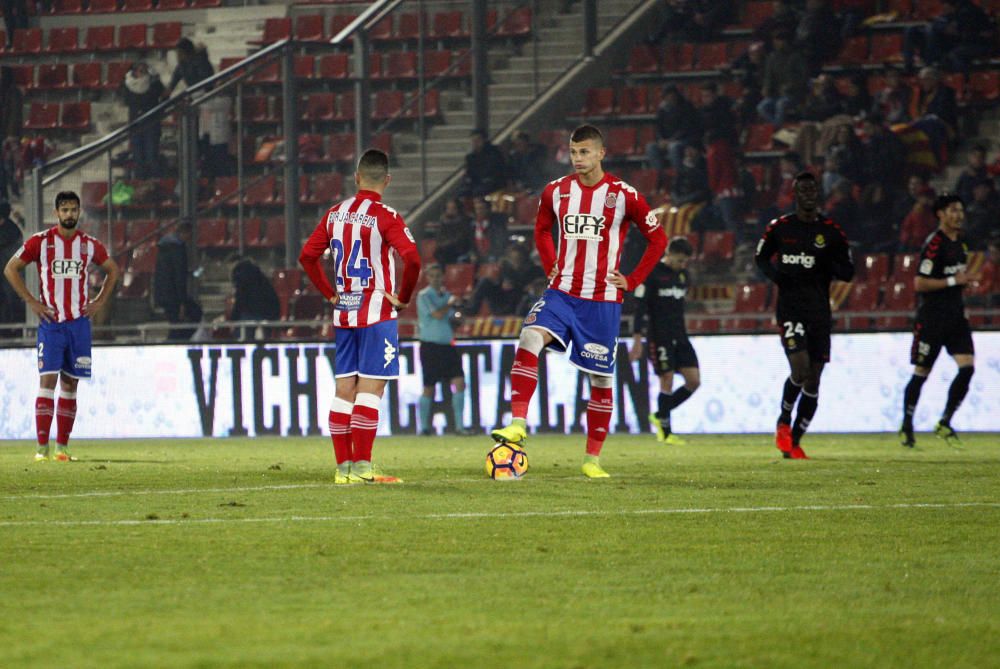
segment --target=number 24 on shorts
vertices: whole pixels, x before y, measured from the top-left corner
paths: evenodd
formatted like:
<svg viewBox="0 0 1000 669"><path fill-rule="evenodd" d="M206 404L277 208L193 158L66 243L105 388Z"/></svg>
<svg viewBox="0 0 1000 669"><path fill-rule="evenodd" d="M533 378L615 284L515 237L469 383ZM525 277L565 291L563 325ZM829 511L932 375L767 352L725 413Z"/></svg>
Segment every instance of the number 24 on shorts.
<svg viewBox="0 0 1000 669"><path fill-rule="evenodd" d="M794 335L805 336L805 332L804 325L800 322L795 322L787 321L783 323L784 331L784 337L790 339L796 337Z"/></svg>
<svg viewBox="0 0 1000 669"><path fill-rule="evenodd" d="M368 259L361 254L362 240L354 240L346 271L348 277L360 280L361 287L367 287L373 274ZM329 243L334 257L334 267L339 269L340 263L344 256L344 249L342 241L338 239L334 239ZM338 272L336 280L338 287L343 286L345 282Z"/></svg>

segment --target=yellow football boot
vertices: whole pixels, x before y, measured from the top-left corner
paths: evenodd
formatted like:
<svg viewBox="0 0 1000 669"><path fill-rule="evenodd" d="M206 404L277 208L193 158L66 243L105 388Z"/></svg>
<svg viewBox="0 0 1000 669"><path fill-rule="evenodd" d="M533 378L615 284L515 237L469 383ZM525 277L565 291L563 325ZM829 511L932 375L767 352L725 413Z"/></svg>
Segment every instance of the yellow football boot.
<svg viewBox="0 0 1000 669"><path fill-rule="evenodd" d="M491 432L491 436L497 443L511 443L519 446L523 446L527 436L525 428L515 423L502 428L496 429Z"/></svg>
<svg viewBox="0 0 1000 669"><path fill-rule="evenodd" d="M583 463L581 470L583 474L589 478L593 479L596 478L610 478L610 476L600 465L597 461L588 460Z"/></svg>

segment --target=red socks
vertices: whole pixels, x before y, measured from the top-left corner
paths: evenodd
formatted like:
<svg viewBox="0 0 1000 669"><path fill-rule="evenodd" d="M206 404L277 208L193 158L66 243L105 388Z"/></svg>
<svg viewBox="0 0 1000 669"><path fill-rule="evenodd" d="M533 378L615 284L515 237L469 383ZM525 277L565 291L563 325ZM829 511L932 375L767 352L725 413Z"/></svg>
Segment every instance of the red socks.
<svg viewBox="0 0 1000 669"><path fill-rule="evenodd" d="M339 465L352 459L352 450L351 427L353 405L349 401L336 397L332 400L329 415L329 427L336 461Z"/></svg>
<svg viewBox="0 0 1000 669"><path fill-rule="evenodd" d="M528 351L519 348L516 353L511 371L511 401L513 418L527 419L528 405L537 385L538 367L538 356Z"/></svg>
<svg viewBox="0 0 1000 669"><path fill-rule="evenodd" d="M48 446L50 430L54 414L54 391L47 389L39 389L36 401L35 408L36 430L37 442L39 446Z"/></svg>
<svg viewBox="0 0 1000 669"><path fill-rule="evenodd" d="M350 437L353 449L353 462L370 461L379 418L379 406L381 399L376 395L369 393L359 393L356 397L351 416L350 427L351 433Z"/></svg>
<svg viewBox="0 0 1000 669"><path fill-rule="evenodd" d="M77 409L76 392L69 393L61 389L56 412L57 432L57 445L62 446L68 445L69 438L74 425Z"/></svg>
<svg viewBox="0 0 1000 669"><path fill-rule="evenodd" d="M588 455L596 456L600 454L603 444L607 436L613 410L613 388L596 387L592 385L590 391L590 399L587 406L587 440L586 451Z"/></svg>

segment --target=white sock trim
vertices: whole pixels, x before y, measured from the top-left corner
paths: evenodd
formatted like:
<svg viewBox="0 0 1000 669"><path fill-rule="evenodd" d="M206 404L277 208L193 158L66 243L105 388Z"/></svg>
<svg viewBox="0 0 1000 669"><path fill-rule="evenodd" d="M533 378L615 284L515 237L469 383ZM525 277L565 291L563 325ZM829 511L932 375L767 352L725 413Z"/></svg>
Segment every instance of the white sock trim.
<svg viewBox="0 0 1000 669"><path fill-rule="evenodd" d="M331 401L330 407L330 411L336 413L351 414L353 410L353 404L347 400L335 396Z"/></svg>
<svg viewBox="0 0 1000 669"><path fill-rule="evenodd" d="M59 395L60 399L75 400L77 397L77 392L74 391L72 392L65 391L61 389Z"/></svg>
<svg viewBox="0 0 1000 669"><path fill-rule="evenodd" d="M613 388L613 378L609 376L598 375L596 374L590 374L590 380L591 386L601 388Z"/></svg>
<svg viewBox="0 0 1000 669"><path fill-rule="evenodd" d="M55 391L53 389L49 389L39 388L37 396L39 398L50 399L54 399L55 395Z"/></svg>
<svg viewBox="0 0 1000 669"><path fill-rule="evenodd" d="M380 409L381 399L379 396L372 393L360 393L356 395L355 402L355 406L362 406L374 409Z"/></svg>
<svg viewBox="0 0 1000 669"><path fill-rule="evenodd" d="M518 347L527 351L537 356L544 347L544 339L542 334L538 329L530 327L525 327L521 332L519 339L519 343Z"/></svg>

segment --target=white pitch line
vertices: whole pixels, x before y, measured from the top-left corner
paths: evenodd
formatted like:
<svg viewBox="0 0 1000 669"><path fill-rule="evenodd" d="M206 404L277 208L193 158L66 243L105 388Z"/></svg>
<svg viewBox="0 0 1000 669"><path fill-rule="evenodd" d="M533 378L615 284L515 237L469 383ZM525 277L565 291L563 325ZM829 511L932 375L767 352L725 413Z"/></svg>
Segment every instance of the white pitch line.
<svg viewBox="0 0 1000 669"><path fill-rule="evenodd" d="M168 519L72 520L0 521L1 527L38 526L107 526L186 525L232 523L291 523L314 522L347 522L486 519L580 517L646 515L669 515L731 513L770 513L779 512L926 509L989 508L1000 508L1000 502L958 502L954 503L902 503L881 505L863 504L738 507L672 508L625 510L575 510L508 512L478 512L423 514L408 516L370 515L334 516L291 516L277 517Z"/></svg>

